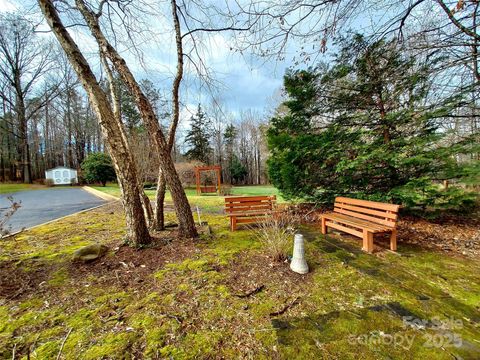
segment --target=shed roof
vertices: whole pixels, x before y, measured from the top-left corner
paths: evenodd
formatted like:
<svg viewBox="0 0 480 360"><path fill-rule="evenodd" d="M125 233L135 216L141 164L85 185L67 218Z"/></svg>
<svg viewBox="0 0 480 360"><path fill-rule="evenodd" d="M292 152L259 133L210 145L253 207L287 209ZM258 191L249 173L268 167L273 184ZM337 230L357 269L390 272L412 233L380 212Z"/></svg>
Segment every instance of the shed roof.
<svg viewBox="0 0 480 360"><path fill-rule="evenodd" d="M59 169L63 169L72 170L76 171L76 169L71 168L63 166L57 166L57 167L45 170L48 171Z"/></svg>

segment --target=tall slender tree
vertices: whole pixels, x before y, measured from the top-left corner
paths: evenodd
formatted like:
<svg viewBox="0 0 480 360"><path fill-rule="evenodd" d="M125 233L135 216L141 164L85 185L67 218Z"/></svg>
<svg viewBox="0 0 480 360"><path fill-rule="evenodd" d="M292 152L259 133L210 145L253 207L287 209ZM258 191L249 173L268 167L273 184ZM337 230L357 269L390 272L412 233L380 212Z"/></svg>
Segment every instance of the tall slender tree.
<svg viewBox="0 0 480 360"><path fill-rule="evenodd" d="M46 21L59 42L88 95L93 108L97 116L104 135L108 144L122 193L122 200L126 214L127 228L127 238L136 246L148 244L151 240L144 215L138 185L138 180L134 161L129 150L128 144L122 136L122 131L117 123L106 93L99 84L89 64L67 30L51 0L38 0L39 4Z"/></svg>
<svg viewBox="0 0 480 360"><path fill-rule="evenodd" d="M9 103L15 115L18 129L15 133L19 140L18 153L18 163L21 169L22 181L28 183L32 183L32 169L28 129L28 122L33 117L57 94L58 86L54 86L37 101L31 102L28 97L34 90L36 85L47 71L52 69L53 64L52 47L36 35L34 25L25 18L14 14L1 14L0 19L0 81L5 82L1 85L3 89L10 88L15 96L10 97L8 92L1 90L0 95L4 102Z"/></svg>

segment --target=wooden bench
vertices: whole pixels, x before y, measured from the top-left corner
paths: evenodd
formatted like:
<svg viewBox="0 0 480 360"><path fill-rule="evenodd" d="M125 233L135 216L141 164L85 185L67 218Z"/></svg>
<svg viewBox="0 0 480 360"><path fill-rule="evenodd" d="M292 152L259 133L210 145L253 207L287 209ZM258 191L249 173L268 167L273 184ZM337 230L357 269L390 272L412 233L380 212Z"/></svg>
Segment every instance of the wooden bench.
<svg viewBox="0 0 480 360"><path fill-rule="evenodd" d="M235 231L237 227L237 224L255 223L264 221L266 217L271 216L274 212L276 201L276 196L239 196L234 197L225 197L225 211L230 218L230 223L231 231Z"/></svg>
<svg viewBox="0 0 480 360"><path fill-rule="evenodd" d="M363 245L362 249L370 253L373 251L373 240L374 234L383 233L390 233L390 249L395 252L397 248L397 243L396 239L397 235L396 224L400 205L354 199L343 197L335 198L334 211L321 216L322 233L326 234L329 227L354 235L363 239Z"/></svg>

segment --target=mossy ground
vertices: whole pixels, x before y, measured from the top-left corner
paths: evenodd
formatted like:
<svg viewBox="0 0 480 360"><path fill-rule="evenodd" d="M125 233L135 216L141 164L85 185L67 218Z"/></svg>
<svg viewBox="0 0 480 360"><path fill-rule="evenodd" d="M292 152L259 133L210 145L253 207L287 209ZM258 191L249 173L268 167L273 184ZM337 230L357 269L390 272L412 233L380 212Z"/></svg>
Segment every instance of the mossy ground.
<svg viewBox="0 0 480 360"><path fill-rule="evenodd" d="M480 264L470 259L449 256L400 243L398 255L385 251L371 255L360 252L359 241L333 236L323 237L317 228L309 225L302 229L307 239L306 248L311 272L304 276L292 273L285 263L271 263L248 228L230 233L227 218L218 214L203 214L213 231L213 236L203 236L198 240L173 240L159 246L136 251L123 246L124 222L121 210L113 206L106 206L28 231L0 242L0 358L11 358L14 350L17 358L56 359L62 345L61 358L98 359L160 358L173 359L221 358L370 359L476 359L480 357ZM108 245L111 250L107 256L91 264L71 264L70 257L77 248L96 242ZM260 291L250 296L244 295L263 286Z"/></svg>

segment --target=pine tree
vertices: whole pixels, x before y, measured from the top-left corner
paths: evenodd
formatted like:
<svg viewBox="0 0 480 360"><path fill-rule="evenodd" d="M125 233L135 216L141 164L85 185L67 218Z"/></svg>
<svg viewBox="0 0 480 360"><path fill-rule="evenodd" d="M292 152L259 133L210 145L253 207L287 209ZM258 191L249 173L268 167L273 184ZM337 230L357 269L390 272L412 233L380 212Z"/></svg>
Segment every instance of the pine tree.
<svg viewBox="0 0 480 360"><path fill-rule="evenodd" d="M244 181L247 174L247 170L246 168L235 154L233 154L228 165L228 169L229 175L231 178L231 183L234 184L242 183Z"/></svg>
<svg viewBox="0 0 480 360"><path fill-rule="evenodd" d="M237 136L237 129L233 124L229 124L225 129L223 136L224 140L224 144L226 151L226 157L227 167L226 171L227 179L231 184L234 180L233 172L234 166L234 154L233 152L235 140Z"/></svg>
<svg viewBox="0 0 480 360"><path fill-rule="evenodd" d="M213 150L210 145L211 123L199 104L196 114L190 118L191 127L187 134L185 141L191 147L184 155L190 160L197 160L209 165Z"/></svg>
<svg viewBox="0 0 480 360"><path fill-rule="evenodd" d="M397 42L381 40L371 44L358 35L340 42L341 48L331 67L322 65L314 69L290 71L285 76L284 85L289 98L284 104L290 110L286 115L272 118L267 135L269 148L272 154L268 162L269 178L288 197L302 197L330 203L335 195L343 195L380 200L404 201L405 189L413 195L412 187L431 185L431 178L440 179L453 167L455 153L462 152L462 146L445 147L439 141L444 134L438 130L439 119L448 114L458 103L458 99L453 98L436 105L427 97L430 84L429 73L439 59L431 58L422 62L406 54ZM421 183L417 179L427 179Z"/></svg>

